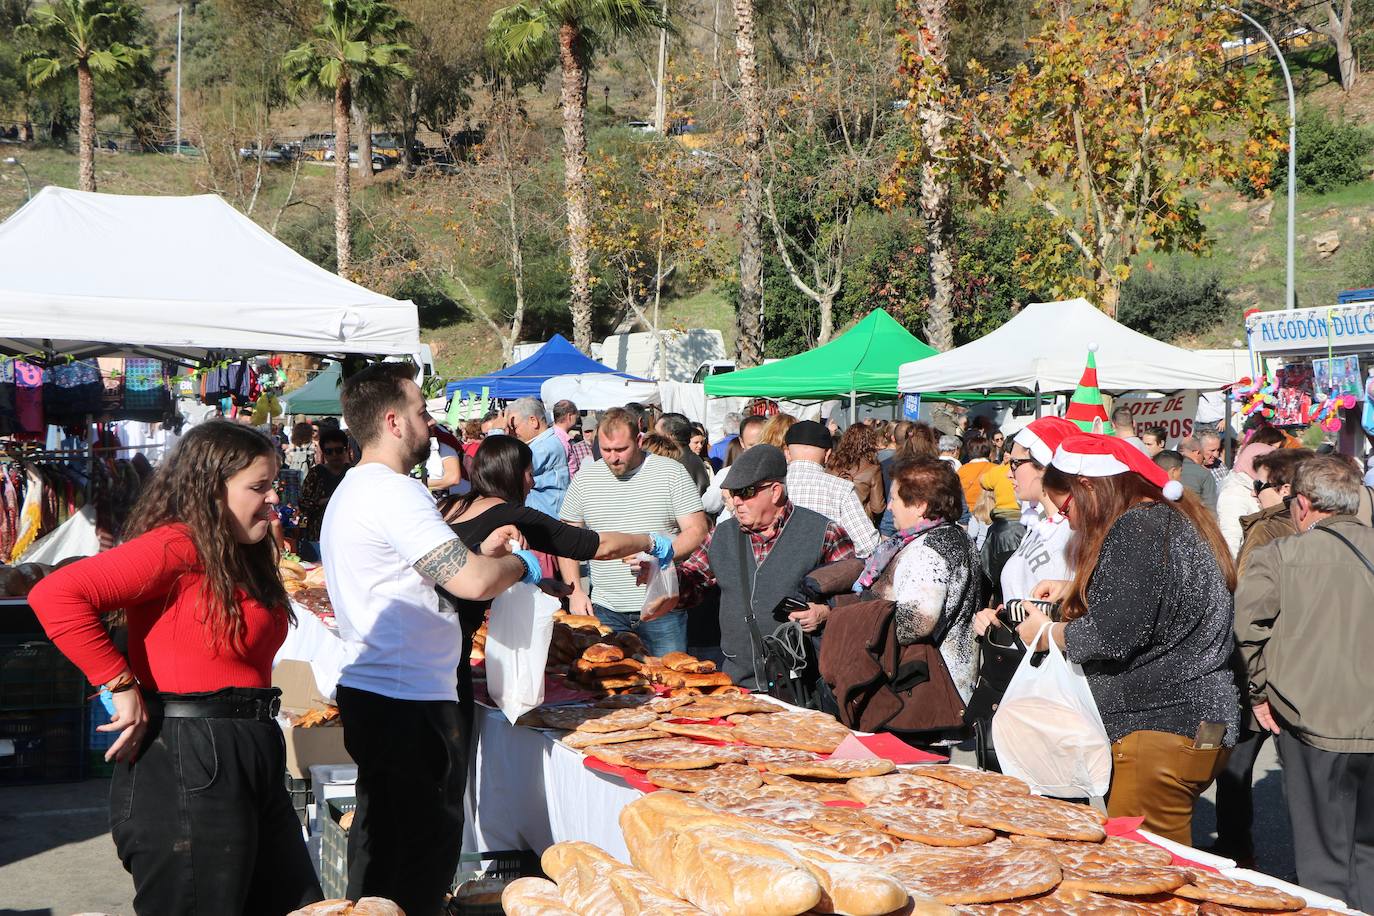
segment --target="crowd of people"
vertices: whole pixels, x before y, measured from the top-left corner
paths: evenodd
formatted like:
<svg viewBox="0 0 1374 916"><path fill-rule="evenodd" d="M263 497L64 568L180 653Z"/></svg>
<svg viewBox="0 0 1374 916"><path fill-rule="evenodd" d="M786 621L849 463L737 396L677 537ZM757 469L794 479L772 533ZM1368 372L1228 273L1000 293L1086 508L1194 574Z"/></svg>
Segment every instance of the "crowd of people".
<svg viewBox="0 0 1374 916"><path fill-rule="evenodd" d="M269 668L292 617L274 565L282 545L321 560L347 658L336 694L348 751L358 766L357 811L349 840L349 897L388 896L412 914L436 914L457 865L473 718L469 647L495 596L516 582L532 583L616 631L636 632L651 655L690 650L756 691L773 689L759 634L794 629L814 660L845 605L837 593L890 602L898 643L930 645L968 713L961 728L925 736L925 743L976 740L982 765L997 767L986 724L1005 684L979 663L990 649L1040 652L1052 639L1084 673L1112 744L1111 816L1143 816L1150 831L1189 844L1196 799L1217 781L1218 852L1252 860L1250 783L1259 746L1274 734L1282 759L1300 882L1356 906L1374 907L1374 725L1364 700L1374 683L1357 653L1374 642L1374 512L1359 469L1346 458L1303 450L1287 433L1262 425L1248 432L1228 466L1223 437L1205 430L1176 443L1118 411L1106 436L1053 416L1035 420L1008 438L989 416L950 429L909 421L818 422L780 414L727 416L719 440L684 415L635 404L586 415L571 403L522 398L452 432L431 417L406 367L380 363L351 376L341 388L345 427L300 422L282 439L219 420L192 429L157 472L124 545L51 574L33 591L32 604L56 644L116 700L112 817L116 846L135 882L139 912L187 912L214 898L229 912L283 912L320 895L283 788ZM645 604L654 569L676 571L678 597ZM116 650L103 621L123 608L129 651ZM814 572L850 569L840 588L818 592ZM819 684L816 706L835 713L835 697ZM1010 601L1025 609L1018 625L1004 611ZM216 830L213 850L194 840Z"/></svg>

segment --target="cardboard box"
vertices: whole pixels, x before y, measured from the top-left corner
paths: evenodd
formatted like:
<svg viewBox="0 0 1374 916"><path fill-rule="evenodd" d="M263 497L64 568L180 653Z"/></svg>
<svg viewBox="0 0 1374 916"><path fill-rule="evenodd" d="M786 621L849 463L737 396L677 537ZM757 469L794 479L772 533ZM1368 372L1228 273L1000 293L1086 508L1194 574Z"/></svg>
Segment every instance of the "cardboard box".
<svg viewBox="0 0 1374 916"><path fill-rule="evenodd" d="M349 764L354 763L344 747L344 729L340 726L305 728L284 728L287 773L294 778L310 779L310 767L319 764ZM320 694L309 662L294 660L284 660L277 664L273 672L272 684L282 691L281 706L283 711L299 714L311 709L333 704Z"/></svg>

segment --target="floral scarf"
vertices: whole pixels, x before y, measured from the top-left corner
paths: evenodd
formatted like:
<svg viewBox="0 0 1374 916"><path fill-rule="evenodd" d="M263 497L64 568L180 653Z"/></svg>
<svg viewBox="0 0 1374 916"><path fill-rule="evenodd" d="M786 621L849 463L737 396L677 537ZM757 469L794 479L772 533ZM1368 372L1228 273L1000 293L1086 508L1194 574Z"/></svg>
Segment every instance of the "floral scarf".
<svg viewBox="0 0 1374 916"><path fill-rule="evenodd" d="M923 519L914 526L901 530L882 541L869 558L862 573L853 585L853 592L859 593L873 585L891 562L912 540L929 530L944 523L943 519Z"/></svg>

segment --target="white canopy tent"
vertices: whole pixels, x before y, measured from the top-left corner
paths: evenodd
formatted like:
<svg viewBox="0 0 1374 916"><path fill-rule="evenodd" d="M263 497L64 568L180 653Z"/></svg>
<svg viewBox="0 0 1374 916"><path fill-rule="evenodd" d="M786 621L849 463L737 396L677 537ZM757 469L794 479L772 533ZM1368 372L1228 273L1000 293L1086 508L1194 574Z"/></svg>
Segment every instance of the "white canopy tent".
<svg viewBox="0 0 1374 916"><path fill-rule="evenodd" d="M69 354L78 358L124 354L183 361L227 358L265 352L407 355L419 353L417 310L412 303L383 296L318 267L289 248L217 196L159 197L90 193L49 186L0 225L0 352Z"/></svg>
<svg viewBox="0 0 1374 916"><path fill-rule="evenodd" d="M658 382L631 379L608 373L584 373L574 375L554 376L541 383L541 398L549 410L559 400L567 399L576 404L580 410L604 410L634 402L647 405L657 405L662 402Z"/></svg>
<svg viewBox="0 0 1374 916"><path fill-rule="evenodd" d="M900 366L898 388L904 393L991 391L1012 390L1029 393L1073 392L1081 378L1089 348L1096 345L1099 389L1110 394L1139 391L1216 390L1233 383L1237 378L1216 361L1201 359L1191 351L1168 345L1119 324L1082 298L1029 305L1004 325L979 339L950 351Z"/></svg>

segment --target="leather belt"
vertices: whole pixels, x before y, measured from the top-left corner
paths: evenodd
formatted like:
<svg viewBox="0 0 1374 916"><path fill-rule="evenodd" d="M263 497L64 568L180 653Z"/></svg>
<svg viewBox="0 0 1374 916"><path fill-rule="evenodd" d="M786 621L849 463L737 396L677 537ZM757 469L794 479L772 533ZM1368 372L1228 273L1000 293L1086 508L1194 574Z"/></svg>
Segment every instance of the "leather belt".
<svg viewBox="0 0 1374 916"><path fill-rule="evenodd" d="M281 703L279 695L269 698L235 698L192 700L164 700L159 704L161 716L171 718L227 718L272 721L280 710Z"/></svg>

